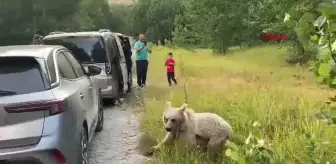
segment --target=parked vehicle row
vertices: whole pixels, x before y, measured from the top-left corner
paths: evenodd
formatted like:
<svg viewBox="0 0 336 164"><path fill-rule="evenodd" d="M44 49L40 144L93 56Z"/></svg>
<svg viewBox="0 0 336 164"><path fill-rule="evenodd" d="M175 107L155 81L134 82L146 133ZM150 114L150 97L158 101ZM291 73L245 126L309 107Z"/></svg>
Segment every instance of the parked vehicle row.
<svg viewBox="0 0 336 164"><path fill-rule="evenodd" d="M103 130L104 122L104 113L102 103L103 98L115 99L125 94L128 87L127 83L129 78L126 69L126 65L118 35L106 30L95 32L85 32L71 33L55 32L43 38L44 45L32 45L0 47L0 163L31 164L79 164L88 163L87 148L95 133Z"/></svg>

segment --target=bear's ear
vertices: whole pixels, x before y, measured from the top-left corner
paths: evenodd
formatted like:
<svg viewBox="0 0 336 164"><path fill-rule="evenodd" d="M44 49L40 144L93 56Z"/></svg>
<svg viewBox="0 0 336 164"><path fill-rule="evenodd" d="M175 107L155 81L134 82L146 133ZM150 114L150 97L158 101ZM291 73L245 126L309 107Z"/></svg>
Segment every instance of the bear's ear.
<svg viewBox="0 0 336 164"><path fill-rule="evenodd" d="M171 108L171 102L169 101L166 102L165 111L170 108Z"/></svg>
<svg viewBox="0 0 336 164"><path fill-rule="evenodd" d="M185 102L180 108L180 110L179 108L180 112L184 113L183 112L187 109L188 106Z"/></svg>

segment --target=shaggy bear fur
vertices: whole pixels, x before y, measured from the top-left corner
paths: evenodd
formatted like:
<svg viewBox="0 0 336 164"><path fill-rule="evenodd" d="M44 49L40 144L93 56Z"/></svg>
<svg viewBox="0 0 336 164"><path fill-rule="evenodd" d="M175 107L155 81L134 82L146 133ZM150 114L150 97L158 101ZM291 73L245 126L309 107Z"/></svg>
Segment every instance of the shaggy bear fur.
<svg viewBox="0 0 336 164"><path fill-rule="evenodd" d="M168 132L164 138L158 145L154 146L152 151L154 151L164 144L173 143L173 141L178 140L184 142L189 149L199 148L206 153L210 159L214 159L216 156L222 149L228 139L230 139L232 133L232 129L230 125L222 118L216 114L212 113L195 113L194 111L187 107L187 104L182 105L180 108L176 108L172 107L171 102L167 102L163 116L164 129Z"/></svg>

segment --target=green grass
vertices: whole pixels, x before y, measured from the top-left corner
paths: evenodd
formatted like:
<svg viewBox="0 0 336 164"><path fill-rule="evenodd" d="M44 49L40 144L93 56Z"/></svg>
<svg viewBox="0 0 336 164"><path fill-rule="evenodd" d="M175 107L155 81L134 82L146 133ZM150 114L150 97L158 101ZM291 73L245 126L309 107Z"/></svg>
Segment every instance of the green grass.
<svg viewBox="0 0 336 164"><path fill-rule="evenodd" d="M313 163L310 159L326 159L330 161L336 161L336 130L332 127L328 127L316 121L315 114L326 105L324 101L334 92L326 87L317 85L316 80L312 72L308 72L308 68L296 67L291 67L285 64L284 59L287 54L286 50L275 47L262 47L245 50L234 50L225 56L215 55L209 50L197 50L195 53L180 49L171 49L164 47L155 47L150 58L148 81L149 85L144 99L146 109L141 119L142 131L146 134L141 143L143 148L153 145L162 139L165 133L161 119L165 102L169 100L176 106L180 106L184 101L183 82L187 82L188 105L198 112L214 112L221 116L230 123L237 135L247 138L251 131L253 122L258 121L261 125L258 131L254 133L257 137L265 140L267 147L275 153L275 163L300 163L304 164ZM165 164L206 163L200 154L192 153L187 156L174 148L165 148L155 155L154 164ZM180 70L181 56L183 61L184 72L182 77L180 71L177 72L178 86L168 87L164 65L164 61L168 52L173 52L178 66L176 70ZM307 135L313 136L317 142L328 141L329 143L317 148L312 152L308 146L311 140L307 139ZM246 145L240 145L238 151L239 155L244 157ZM236 163L223 154L222 163ZM246 163L254 163L247 160Z"/></svg>

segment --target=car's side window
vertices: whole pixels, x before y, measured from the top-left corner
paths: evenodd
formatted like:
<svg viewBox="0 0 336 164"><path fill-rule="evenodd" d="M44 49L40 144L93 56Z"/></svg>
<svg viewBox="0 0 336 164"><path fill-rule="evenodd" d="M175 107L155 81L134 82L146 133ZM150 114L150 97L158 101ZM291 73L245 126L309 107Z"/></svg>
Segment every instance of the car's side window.
<svg viewBox="0 0 336 164"><path fill-rule="evenodd" d="M83 67L79 63L70 52L64 51L62 52L69 61L73 67L75 72L77 75L77 77L81 77L85 76L85 73Z"/></svg>
<svg viewBox="0 0 336 164"><path fill-rule="evenodd" d="M68 60L63 53L58 53L57 56L57 63L61 78L62 77L68 79L76 79L77 77L75 72L73 68Z"/></svg>
<svg viewBox="0 0 336 164"><path fill-rule="evenodd" d="M115 49L115 45L113 44L112 39L111 37L108 37L106 41L107 44L106 45L108 49L108 51L109 51L111 55L110 58L113 59L117 56Z"/></svg>
<svg viewBox="0 0 336 164"><path fill-rule="evenodd" d="M115 54L119 57L121 56L120 52L119 51L118 45L114 37L113 36L112 40L114 47Z"/></svg>
<svg viewBox="0 0 336 164"><path fill-rule="evenodd" d="M111 54L110 47L111 46L108 42L108 37L101 37L104 39L102 39L105 49L106 52L105 57L105 63L110 63L110 56L109 55Z"/></svg>
<svg viewBox="0 0 336 164"><path fill-rule="evenodd" d="M55 66L54 63L54 54L50 54L48 57L46 62L48 67L50 78L50 82L51 84L56 82L57 81L56 72Z"/></svg>
<svg viewBox="0 0 336 164"><path fill-rule="evenodd" d="M120 41L119 42L119 37L117 41L117 39L114 39L115 43L116 43L116 47L118 52L119 60L122 64L123 63L125 62L125 58L123 52ZM119 49L120 47L121 49L122 50Z"/></svg>

